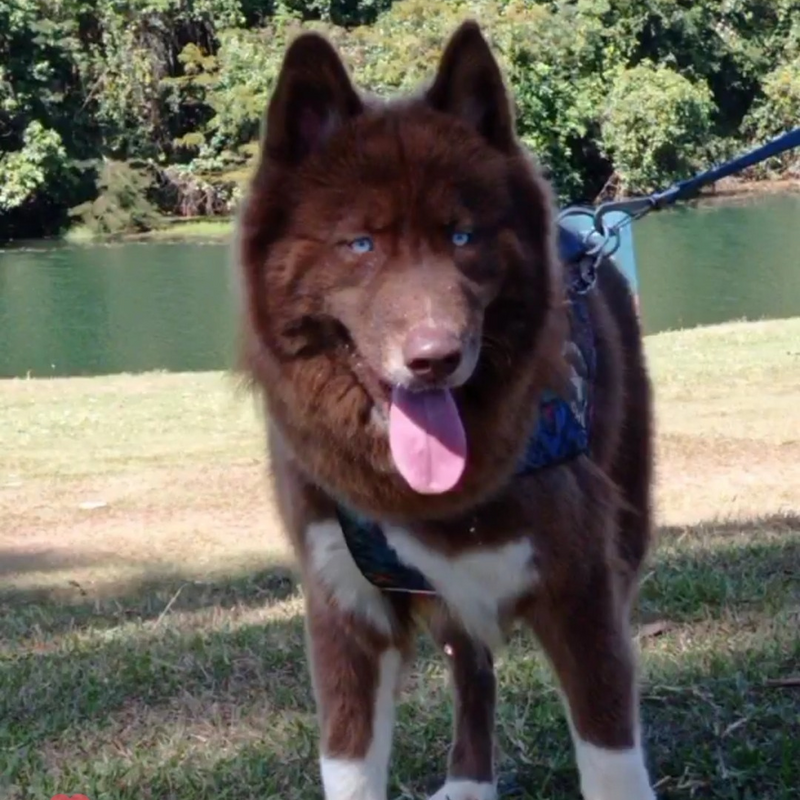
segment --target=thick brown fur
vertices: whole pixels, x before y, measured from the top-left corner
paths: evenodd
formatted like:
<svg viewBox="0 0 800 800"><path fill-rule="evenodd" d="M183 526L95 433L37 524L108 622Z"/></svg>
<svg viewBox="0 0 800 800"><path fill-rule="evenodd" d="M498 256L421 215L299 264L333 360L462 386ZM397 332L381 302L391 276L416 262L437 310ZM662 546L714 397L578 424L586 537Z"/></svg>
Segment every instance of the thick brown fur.
<svg viewBox="0 0 800 800"><path fill-rule="evenodd" d="M518 479L513 470L535 422L540 393L565 381L562 347L567 333L564 269L556 254L554 208L550 189L514 135L513 116L499 70L475 23L465 23L449 41L433 83L413 97L384 102L357 93L333 48L317 34L303 34L289 48L268 110L261 157L239 217L237 254L243 301L244 368L265 399L272 470L282 516L298 557L306 595L310 652L321 723L323 755L333 758L363 758L374 732L365 709L377 693L376 659L392 646L408 656L416 617L429 611L431 630L449 653L457 702L450 775L480 782L492 779L491 752L494 679L490 653L442 605L399 595L385 599L392 616L391 630L381 630L355 609L337 605L336 588L321 582L310 557L313 525L335 519L335 502L342 502L381 522L405 526L423 545L447 558L500 547L525 535L531 540L536 582L502 613L529 622L553 665L568 701L573 725L582 739L607 748L633 748L637 728L635 670L627 619L651 533L651 399L637 314L627 283L611 262L603 264L589 303L598 356L591 455ZM473 374L454 391L467 434L469 455L465 474L453 490L436 496L414 493L394 468L385 431L375 420L387 403L391 377L385 370L393 347L432 309L479 355ZM357 255L347 244L366 233L376 242L374 251ZM454 250L449 235L456 228L475 233L469 246Z"/></svg>

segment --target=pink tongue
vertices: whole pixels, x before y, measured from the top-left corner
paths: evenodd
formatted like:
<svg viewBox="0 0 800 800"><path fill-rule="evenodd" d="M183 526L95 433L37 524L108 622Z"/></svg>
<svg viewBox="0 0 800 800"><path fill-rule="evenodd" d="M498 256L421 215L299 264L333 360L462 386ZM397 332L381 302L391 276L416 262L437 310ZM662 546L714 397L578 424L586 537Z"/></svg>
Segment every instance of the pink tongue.
<svg viewBox="0 0 800 800"><path fill-rule="evenodd" d="M462 474L466 464L466 436L457 407L450 391L446 389L420 392L412 392L398 387L393 390L389 419L390 448L396 467L412 489L420 493L435 494L446 492L455 486Z"/></svg>

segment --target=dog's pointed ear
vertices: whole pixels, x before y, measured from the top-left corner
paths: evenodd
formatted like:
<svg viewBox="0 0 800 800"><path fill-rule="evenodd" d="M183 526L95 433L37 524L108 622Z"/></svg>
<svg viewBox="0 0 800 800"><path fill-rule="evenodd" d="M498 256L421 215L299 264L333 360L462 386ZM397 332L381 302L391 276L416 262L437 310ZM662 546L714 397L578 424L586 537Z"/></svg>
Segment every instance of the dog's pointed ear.
<svg viewBox="0 0 800 800"><path fill-rule="evenodd" d="M491 145L504 152L510 152L515 147L514 122L512 109L500 69L476 21L468 20L457 29L450 39L441 58L434 82L426 94L426 100L435 109L456 116L477 130Z"/></svg>
<svg viewBox="0 0 800 800"><path fill-rule="evenodd" d="M363 105L338 54L330 42L319 34L311 32L299 35L287 49L266 115L265 149L269 158L288 165L296 165L321 146L336 129L363 110Z"/></svg>

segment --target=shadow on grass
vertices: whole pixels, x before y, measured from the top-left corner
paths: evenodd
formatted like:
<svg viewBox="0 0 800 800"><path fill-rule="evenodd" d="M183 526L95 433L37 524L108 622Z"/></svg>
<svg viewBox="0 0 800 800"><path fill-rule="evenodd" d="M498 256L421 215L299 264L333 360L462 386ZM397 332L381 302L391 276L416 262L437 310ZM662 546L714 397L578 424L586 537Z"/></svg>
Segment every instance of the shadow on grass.
<svg viewBox="0 0 800 800"><path fill-rule="evenodd" d="M6 618L0 684L0 795L16 800L47 797L57 792L85 792L92 800L238 798L297 800L319 797L316 755L316 724L307 672L296 585L284 569L242 579L195 586L155 582L106 603L98 615L94 604L39 606L36 636L7 618L30 613L24 596L4 600ZM716 538L703 550L702 536L721 527L706 524L682 533L698 539L698 549L668 550L656 559L646 602L682 612L676 629L643 646L643 714L651 765L663 799L696 798L789 800L800 783L800 732L797 728L797 695L766 684L800 670L797 578L787 587L777 566L796 563L800 555L797 527L761 543L764 521L748 530L738 523L729 542ZM550 674L528 636L516 635L499 661L500 688L498 722L502 772L514 773L508 797L564 799L579 796L567 726ZM445 762L451 726L449 696L440 658L425 644L398 713L392 797L413 797L433 788ZM713 619L757 610L759 619L737 629L715 624ZM714 571L724 573L731 592L697 593ZM172 616L178 610L200 612L195 623ZM83 630L83 637L59 638L65 631Z"/></svg>
<svg viewBox="0 0 800 800"><path fill-rule="evenodd" d="M80 568L102 564L108 560L108 556L104 554L82 554L78 555L54 548L35 551L25 548L4 547L0 549L0 579L6 576L22 573L39 572L49 572L72 568Z"/></svg>
<svg viewBox="0 0 800 800"><path fill-rule="evenodd" d="M113 628L127 622L143 622L159 619L163 614L210 609L227 610L244 607L254 608L282 602L299 591L295 572L284 563L276 563L253 573L211 581L188 579L172 572L156 577L151 574L145 579L127 583L120 594L91 599L78 584L74 584L74 593L79 599L75 602L65 602L48 589L18 589L0 592L0 641L24 636L26 632L37 631L49 636L82 631L94 631ZM62 565L54 565L52 569L61 569ZM0 552L0 562L6 556ZM75 566L84 566L87 562L81 562Z"/></svg>
<svg viewBox="0 0 800 800"><path fill-rule="evenodd" d="M787 605L800 603L800 517L792 515L776 515L754 520L701 523L695 527L667 528L660 530L651 570L642 587L639 606L644 617L663 617L677 621L721 618L734 609L741 613L755 614L776 613Z"/></svg>
<svg viewBox="0 0 800 800"><path fill-rule="evenodd" d="M710 534L719 535L742 534L785 534L800 533L800 515L790 512L745 519L735 519L707 521L696 525L680 526L662 526L658 531L658 542L665 543L684 536L696 537L704 537Z"/></svg>

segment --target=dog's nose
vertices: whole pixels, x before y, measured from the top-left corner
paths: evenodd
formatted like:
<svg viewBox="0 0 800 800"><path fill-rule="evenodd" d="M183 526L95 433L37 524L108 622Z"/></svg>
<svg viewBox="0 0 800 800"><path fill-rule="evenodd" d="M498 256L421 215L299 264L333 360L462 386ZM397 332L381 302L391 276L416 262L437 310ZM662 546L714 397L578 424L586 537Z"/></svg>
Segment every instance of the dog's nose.
<svg viewBox="0 0 800 800"><path fill-rule="evenodd" d="M461 342L453 332L445 328L427 325L423 325L412 329L407 336L403 346L403 357L406 366L416 378L429 382L441 381L454 373L461 362L462 356Z"/></svg>

